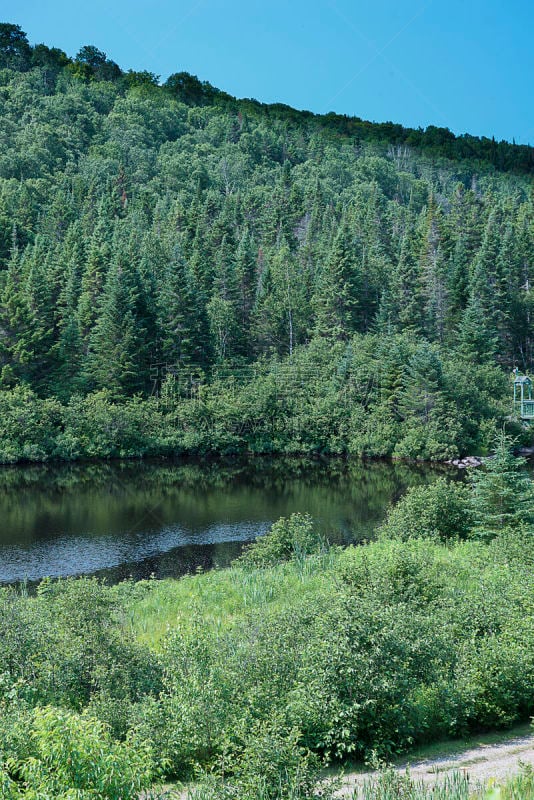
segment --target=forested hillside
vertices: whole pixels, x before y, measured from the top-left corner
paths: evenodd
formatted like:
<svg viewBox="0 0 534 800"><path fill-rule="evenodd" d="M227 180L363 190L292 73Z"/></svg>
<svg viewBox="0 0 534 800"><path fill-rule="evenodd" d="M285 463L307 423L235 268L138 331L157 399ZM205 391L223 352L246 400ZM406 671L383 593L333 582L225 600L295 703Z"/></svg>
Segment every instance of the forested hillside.
<svg viewBox="0 0 534 800"><path fill-rule="evenodd" d="M182 72L162 84L149 72L124 72L94 46L87 46L73 59L46 45L31 46L18 26L0 25L0 460L219 451L322 451L438 458L487 447L496 425L510 412L509 372L514 365L529 371L533 360L531 272L534 252L533 148L454 134L436 127L418 131L238 100Z"/></svg>

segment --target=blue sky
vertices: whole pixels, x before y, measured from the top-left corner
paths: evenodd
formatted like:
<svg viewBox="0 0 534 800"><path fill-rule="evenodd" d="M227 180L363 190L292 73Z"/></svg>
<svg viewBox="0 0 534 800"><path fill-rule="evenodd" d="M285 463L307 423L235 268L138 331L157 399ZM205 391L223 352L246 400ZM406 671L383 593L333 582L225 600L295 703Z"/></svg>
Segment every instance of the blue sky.
<svg viewBox="0 0 534 800"><path fill-rule="evenodd" d="M534 144L534 2L530 0L378 0L201 0L153 0L93 0L88 4L63 0L3 0L0 18L22 25L32 43L42 42L60 47L73 56L83 44L95 44L124 69L147 69L166 78L170 73L185 70L238 97L253 97L264 102L282 102L319 113L334 111L377 121L390 120L414 127L433 124L453 130Z"/></svg>

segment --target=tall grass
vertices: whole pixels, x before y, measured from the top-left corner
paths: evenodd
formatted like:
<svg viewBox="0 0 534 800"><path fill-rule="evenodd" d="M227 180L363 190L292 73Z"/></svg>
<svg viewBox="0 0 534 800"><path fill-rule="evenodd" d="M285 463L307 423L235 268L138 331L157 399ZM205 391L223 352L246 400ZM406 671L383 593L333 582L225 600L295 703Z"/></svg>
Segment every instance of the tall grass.
<svg viewBox="0 0 534 800"><path fill-rule="evenodd" d="M367 779L353 790L352 800L534 800L534 773L530 767L524 767L520 774L501 783L491 779L483 784L470 779L468 773L463 771L455 771L437 778L435 782L427 783L421 780L414 780L409 773L401 774L390 768L382 771L377 778Z"/></svg>
<svg viewBox="0 0 534 800"><path fill-rule="evenodd" d="M465 773L456 771L437 779L435 783L430 785L421 780L414 780L409 773L402 774L391 768L382 771L377 778L366 779L361 786L355 788L352 800L407 800L472 800L485 797L481 786L474 786Z"/></svg>
<svg viewBox="0 0 534 800"><path fill-rule="evenodd" d="M185 796L189 800L316 800L335 797L339 800L419 800L534 800L534 773L528 768L523 770L521 774L501 783L491 780L483 784L470 779L468 773L461 771L455 771L437 778L435 782L429 783L414 779L408 774L401 774L391 767L381 771L377 777L367 779L354 789L351 796L348 791L336 790L335 784L326 786L319 785L311 796L309 791L303 792L297 781L289 781L273 792L272 786L268 791L260 780L255 788L242 793L237 785L227 784L210 776L190 789Z"/></svg>
<svg viewBox="0 0 534 800"><path fill-rule="evenodd" d="M128 613L124 623L129 625L138 639L156 648L168 631L193 615L209 623L214 629L229 628L249 611L269 606L274 609L282 609L293 604L296 598L308 598L311 603L314 597L331 587L333 567L338 555L334 549L320 554L280 565L267 569L254 569L237 566L195 575L185 576L178 581L144 581L132 587L133 596L128 604Z"/></svg>

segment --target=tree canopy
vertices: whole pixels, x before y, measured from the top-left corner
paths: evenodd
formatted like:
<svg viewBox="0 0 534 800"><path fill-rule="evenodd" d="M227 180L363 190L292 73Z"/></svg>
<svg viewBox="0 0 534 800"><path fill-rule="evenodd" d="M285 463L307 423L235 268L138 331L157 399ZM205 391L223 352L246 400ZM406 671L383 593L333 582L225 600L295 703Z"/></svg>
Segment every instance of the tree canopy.
<svg viewBox="0 0 534 800"><path fill-rule="evenodd" d="M425 132L331 115L321 116L234 98L186 72L177 72L162 86L152 72L123 72L101 49L85 44L74 58L40 43L32 47L20 27L6 23L0 28L2 151L0 155L0 369L3 392L33 391L37 402L50 399L64 404L106 390L116 403L159 395L164 381L175 381L175 397L190 401L193 384L207 392L240 391L250 420L243 425L206 418L202 434L217 450L215 430L224 430L225 447L307 449L439 458L490 446L495 427L509 412L507 376L514 365L528 372L533 366L531 274L534 245L531 149L477 139L470 143L434 127ZM214 402L217 415L226 403Z"/></svg>

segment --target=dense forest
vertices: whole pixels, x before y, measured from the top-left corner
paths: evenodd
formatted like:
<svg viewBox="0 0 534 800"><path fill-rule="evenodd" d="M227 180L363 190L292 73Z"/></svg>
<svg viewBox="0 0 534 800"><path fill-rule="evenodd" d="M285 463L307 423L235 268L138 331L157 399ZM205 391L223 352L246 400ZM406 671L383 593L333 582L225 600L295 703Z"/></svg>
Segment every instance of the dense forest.
<svg viewBox="0 0 534 800"><path fill-rule="evenodd" d="M533 362L531 269L534 250L534 149L429 127L424 131L332 115L321 116L232 97L186 73L172 74L163 85L149 72L124 72L95 46L84 46L75 58L42 44L31 46L18 25L0 25L0 461L191 452L336 452L440 459L489 447L496 426L510 413L509 371L515 366L528 372Z"/></svg>

